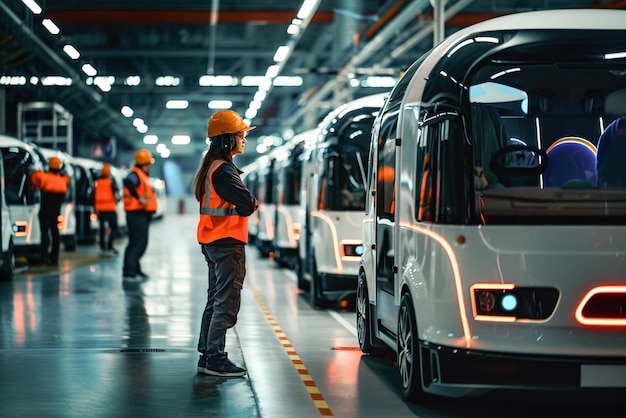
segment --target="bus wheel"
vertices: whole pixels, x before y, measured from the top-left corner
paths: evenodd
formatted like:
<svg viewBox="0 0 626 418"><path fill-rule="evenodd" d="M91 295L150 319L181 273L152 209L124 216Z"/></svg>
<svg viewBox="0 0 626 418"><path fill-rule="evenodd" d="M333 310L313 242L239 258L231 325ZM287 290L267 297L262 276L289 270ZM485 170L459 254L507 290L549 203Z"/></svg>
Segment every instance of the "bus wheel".
<svg viewBox="0 0 626 418"><path fill-rule="evenodd" d="M408 400L415 401L423 399L425 395L421 385L421 372L420 363L417 326L412 302L409 293L402 296L398 318L397 341L397 361L403 394Z"/></svg>
<svg viewBox="0 0 626 418"><path fill-rule="evenodd" d="M384 344L373 335L373 321L367 285L367 279L364 271L361 271L358 278L356 302L356 315L357 333L359 345L362 352L375 357L384 357L392 359L395 353L390 348L383 348Z"/></svg>

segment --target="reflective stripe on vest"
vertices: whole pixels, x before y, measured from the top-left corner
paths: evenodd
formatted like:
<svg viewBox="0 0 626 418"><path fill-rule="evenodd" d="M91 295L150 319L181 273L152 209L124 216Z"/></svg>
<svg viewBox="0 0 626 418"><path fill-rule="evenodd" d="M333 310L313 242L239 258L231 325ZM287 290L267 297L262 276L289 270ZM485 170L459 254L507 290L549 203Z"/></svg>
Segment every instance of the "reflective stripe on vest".
<svg viewBox="0 0 626 418"><path fill-rule="evenodd" d="M212 163L205 178L204 195L200 203L200 214L197 231L197 238L199 243L204 244L209 244L215 241L225 238L232 238L247 244L248 240L248 218L238 215L233 204L223 199L216 193L211 181L213 173L226 161L218 160Z"/></svg>

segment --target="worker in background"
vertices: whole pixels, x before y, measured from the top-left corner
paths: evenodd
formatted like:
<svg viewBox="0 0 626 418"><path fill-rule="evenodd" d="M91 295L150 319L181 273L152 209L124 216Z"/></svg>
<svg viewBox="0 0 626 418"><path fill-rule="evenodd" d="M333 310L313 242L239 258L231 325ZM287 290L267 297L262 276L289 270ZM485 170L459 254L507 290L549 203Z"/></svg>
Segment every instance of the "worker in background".
<svg viewBox="0 0 626 418"><path fill-rule="evenodd" d="M60 240L59 225L62 205L70 183L70 177L62 171L63 163L61 159L57 157L51 157L48 162L48 171L45 172L40 170L36 171L31 174L30 181L34 188L41 190L41 202L38 217L40 225L41 237L41 248L40 263L46 265L58 265L60 246Z"/></svg>
<svg viewBox="0 0 626 418"><path fill-rule="evenodd" d="M98 216L99 224L99 242L102 255L118 255L118 251L113 246L118 224L116 208L120 198L119 188L116 182L111 176L111 168L110 164L106 163L102 166L100 178L95 181L95 210Z"/></svg>
<svg viewBox="0 0 626 418"><path fill-rule="evenodd" d="M125 281L130 282L145 280L149 278L140 267L140 260L148 247L149 228L152 218L157 209L157 200L155 191L152 186L149 174L151 167L154 162L152 155L148 150L142 149L136 152L134 160L135 164L123 181L124 187L124 196L123 200L128 232L128 243L124 253L123 268L123 277Z"/></svg>
<svg viewBox="0 0 626 418"><path fill-rule="evenodd" d="M195 198L199 201L200 211L197 233L197 238L208 267L208 279L207 302L202 315L200 334L197 348L200 354L196 372L217 376L243 376L247 371L229 360L225 351L225 340L227 330L235 325L240 306L242 289L245 275L245 246L248 241L248 217L258 208L258 201L245 186L240 177L240 172L233 163L233 156L244 152L247 131L254 129L244 122L238 113L228 110L223 110L214 114L208 122L207 135L210 141L210 145L200 164L193 181L193 191Z"/></svg>

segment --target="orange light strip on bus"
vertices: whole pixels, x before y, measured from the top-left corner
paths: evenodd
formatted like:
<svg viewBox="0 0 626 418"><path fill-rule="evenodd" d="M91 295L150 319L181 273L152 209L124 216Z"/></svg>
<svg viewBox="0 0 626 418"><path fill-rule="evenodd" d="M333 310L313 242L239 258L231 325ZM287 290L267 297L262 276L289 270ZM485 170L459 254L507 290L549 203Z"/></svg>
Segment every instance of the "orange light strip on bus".
<svg viewBox="0 0 626 418"><path fill-rule="evenodd" d="M626 294L626 285L608 285L606 286L598 286L593 288L587 292L579 304L575 312L575 317L578 322L583 325L604 326L626 326L626 319L606 318L588 318L583 315L583 310L588 301L596 294L605 293L622 293Z"/></svg>
<svg viewBox="0 0 626 418"><path fill-rule="evenodd" d="M286 208L282 207L277 207L277 211L283 214L285 221L287 225L287 229L289 245L291 247L296 247L296 235L292 217L290 212Z"/></svg>
<svg viewBox="0 0 626 418"><path fill-rule="evenodd" d="M431 237L441 245L448 256L451 264L454 278L461 323L467 348L470 348L472 338L469 323L466 312L466 304L463 292L462 280L458 263L454 250L448 241L440 235L426 228L406 223L400 223L400 227L415 231Z"/></svg>

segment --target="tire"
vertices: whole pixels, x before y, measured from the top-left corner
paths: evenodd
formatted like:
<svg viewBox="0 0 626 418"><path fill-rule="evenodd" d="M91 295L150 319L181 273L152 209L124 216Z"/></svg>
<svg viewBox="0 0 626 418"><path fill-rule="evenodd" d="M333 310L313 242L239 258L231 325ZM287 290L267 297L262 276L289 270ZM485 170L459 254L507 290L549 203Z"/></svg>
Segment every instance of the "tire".
<svg viewBox="0 0 626 418"><path fill-rule="evenodd" d="M414 308L410 295L407 293L402 296L398 317L397 342L397 362L403 394L405 398L413 402L425 399L426 395L423 390L421 382L421 371L419 351L418 334Z"/></svg>
<svg viewBox="0 0 626 418"><path fill-rule="evenodd" d="M356 302L356 314L357 334L359 345L361 351L374 357L389 358L393 358L394 353L392 349L384 347L384 343L376 338L373 333L374 326L371 307L369 300L369 295L367 285L367 279L364 271L361 271L358 276Z"/></svg>
<svg viewBox="0 0 626 418"><path fill-rule="evenodd" d="M7 251L2 253L3 264L0 268L0 281L12 281L14 277L15 273L15 257L13 243L10 239L9 244Z"/></svg>

